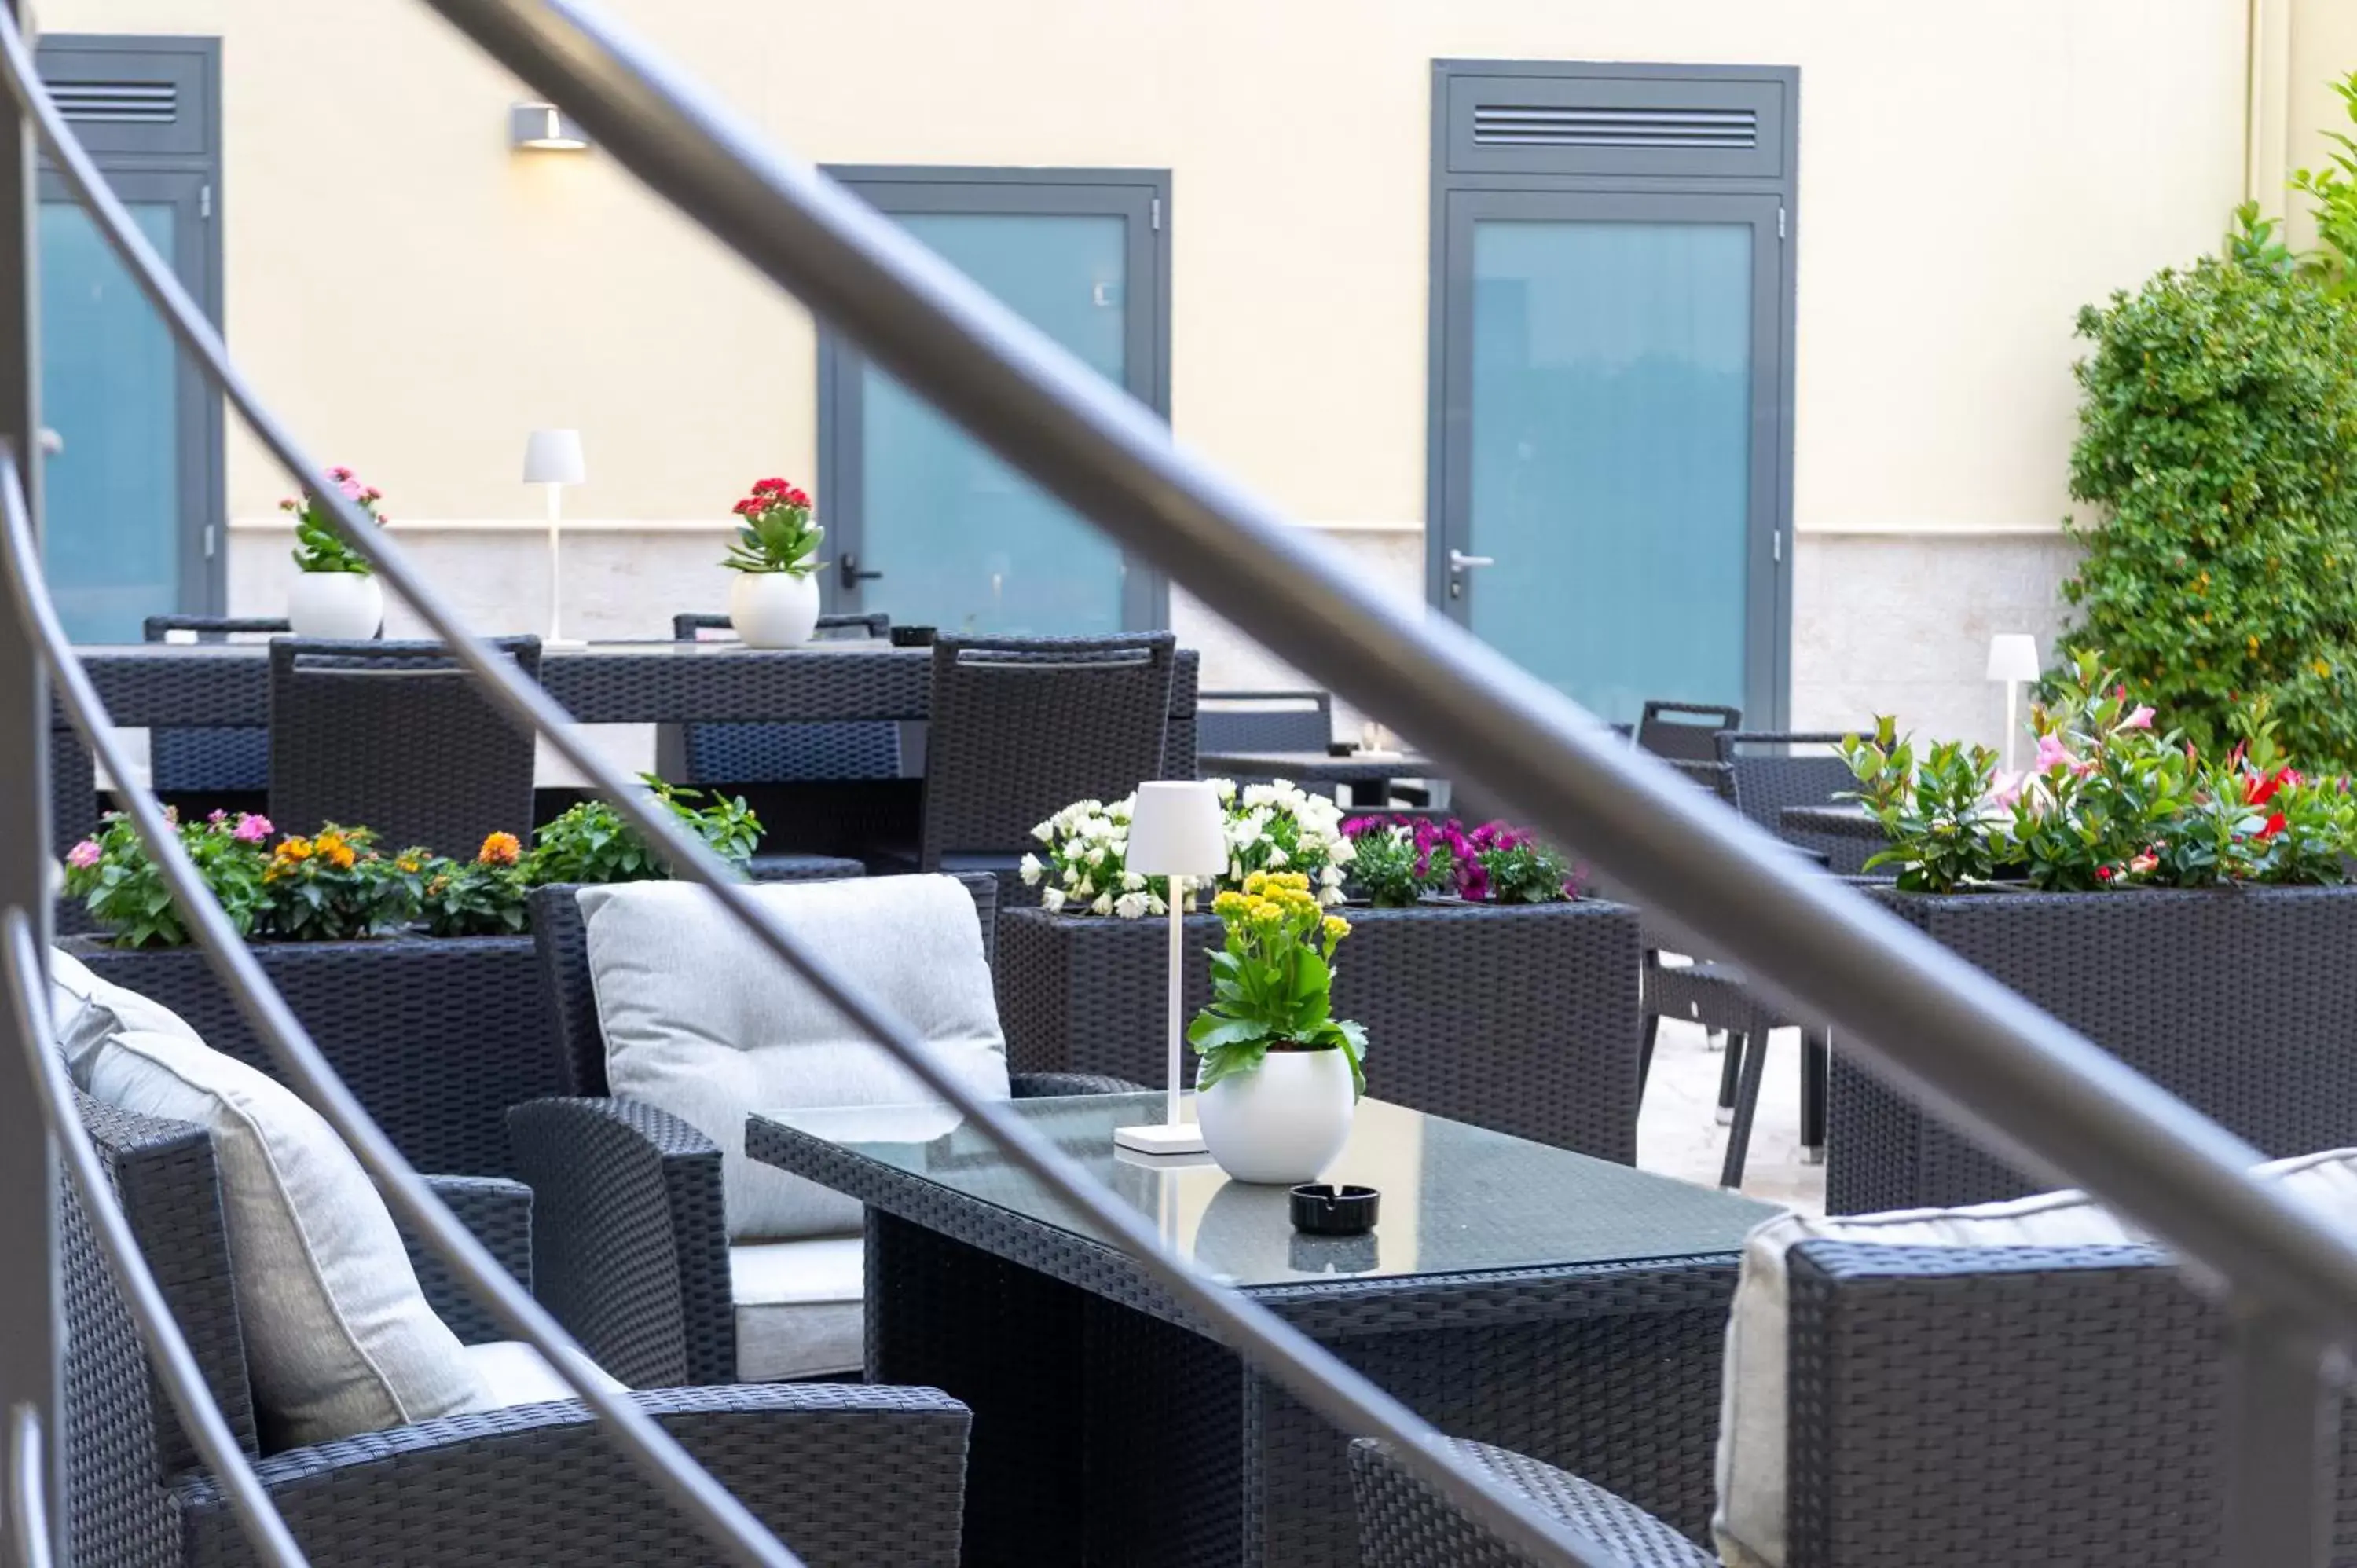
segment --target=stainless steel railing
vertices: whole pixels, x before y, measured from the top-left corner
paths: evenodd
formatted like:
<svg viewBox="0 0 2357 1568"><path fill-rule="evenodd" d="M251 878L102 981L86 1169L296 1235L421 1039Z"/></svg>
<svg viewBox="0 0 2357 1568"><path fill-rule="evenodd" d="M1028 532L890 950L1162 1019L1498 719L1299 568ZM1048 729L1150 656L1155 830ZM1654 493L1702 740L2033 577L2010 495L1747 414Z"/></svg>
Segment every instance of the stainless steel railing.
<svg viewBox="0 0 2357 1568"><path fill-rule="evenodd" d="M1233 624L1418 739L1456 775L1479 783L1776 989L1804 1015L1834 1022L1886 1074L2013 1162L2081 1185L2182 1251L2245 1306L2236 1364L2237 1453L2270 1458L2238 1466L2228 1561L2265 1568L2316 1562L2316 1526L2329 1499L2318 1459L2333 1348L2357 1338L2357 1251L2306 1208L2244 1175L2255 1152L1922 937L1773 851L1764 837L1643 759L1613 747L1577 708L1450 628L1415 619L1376 599L1258 502L1183 452L1152 419L890 225L804 166L786 162L664 63L577 0L431 0L436 9L588 128L600 145L1040 483L1168 571ZM509 714L538 728L688 875L707 885L763 943L1095 1221L1280 1383L1349 1430L1390 1437L1449 1498L1544 1560L1599 1562L1606 1557L1436 1450L1422 1423L1263 1313L1202 1282L1028 1132L932 1071L901 1032L804 954L690 841L583 746L545 694L487 656L390 541L332 495L337 527L468 661ZM292 473L316 470L227 361L217 338L112 202L36 83L21 39L0 37L11 91L169 325ZM340 1095L287 1018L262 1035L324 1112ZM447 1219L420 1229L495 1297L498 1286ZM371 1163L406 1219L436 1206ZM259 979L234 942L213 958L241 992ZM276 1001L258 990L242 999L260 1026ZM347 1102L339 1130L373 1128Z"/></svg>

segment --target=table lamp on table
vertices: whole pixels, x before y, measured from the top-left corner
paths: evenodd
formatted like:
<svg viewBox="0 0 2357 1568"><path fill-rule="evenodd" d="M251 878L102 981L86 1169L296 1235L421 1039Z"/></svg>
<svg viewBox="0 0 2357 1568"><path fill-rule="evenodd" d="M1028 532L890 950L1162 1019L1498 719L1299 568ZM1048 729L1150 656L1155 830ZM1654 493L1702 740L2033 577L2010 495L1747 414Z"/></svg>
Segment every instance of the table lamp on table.
<svg viewBox="0 0 2357 1568"><path fill-rule="evenodd" d="M2017 733L2018 728L2018 697L2020 685L2038 682L2043 673L2035 636L2017 633L1993 636L1986 666L1986 679L2004 684L2006 693L2006 714L2002 765L2008 772L2014 768Z"/></svg>
<svg viewBox="0 0 2357 1568"><path fill-rule="evenodd" d="M557 643L565 640L561 634L561 498L563 488L586 481L586 470L580 436L576 430L551 429L533 431L528 438L523 470L523 483L543 485L546 488L547 535L551 577L548 628L544 643Z"/></svg>
<svg viewBox="0 0 2357 1568"><path fill-rule="evenodd" d="M1224 813L1214 784L1207 781L1158 781L1141 784L1135 798L1124 865L1128 872L1168 878L1168 1060L1165 1118L1161 1123L1117 1128L1114 1139L1118 1145L1147 1154L1194 1154L1206 1148L1198 1125L1181 1120L1180 1100L1183 1079L1183 912L1189 882L1216 877L1228 865Z"/></svg>

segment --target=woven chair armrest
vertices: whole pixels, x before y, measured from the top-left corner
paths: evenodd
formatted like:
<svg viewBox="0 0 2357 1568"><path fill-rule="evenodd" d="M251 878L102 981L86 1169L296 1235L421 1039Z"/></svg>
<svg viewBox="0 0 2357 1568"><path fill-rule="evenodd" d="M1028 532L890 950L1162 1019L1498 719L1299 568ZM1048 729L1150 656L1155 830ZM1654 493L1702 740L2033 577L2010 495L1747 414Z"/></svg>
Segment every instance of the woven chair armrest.
<svg viewBox="0 0 2357 1568"><path fill-rule="evenodd" d="M434 1176L425 1178L436 1194L508 1273L530 1290L533 1286L533 1189L522 1182L500 1177ZM511 1337L478 1303L473 1293L459 1282L447 1266L404 1227L404 1240L427 1302L463 1343L476 1344Z"/></svg>
<svg viewBox="0 0 2357 1568"><path fill-rule="evenodd" d="M1117 1077L1077 1072L1021 1072L1010 1074L1011 1093L1016 1100L1144 1092L1146 1087Z"/></svg>
<svg viewBox="0 0 2357 1568"><path fill-rule="evenodd" d="M432 1563L446 1568L535 1562L592 1562L612 1566L718 1561L723 1553L690 1535L667 1500L630 1466L583 1403L571 1400L455 1416L278 1454L257 1465L260 1478L313 1563ZM809 1564L939 1564L957 1560L970 1414L963 1404L931 1389L797 1384L657 1391L631 1397ZM178 1489L187 1563L225 1568L254 1562L217 1487L194 1479Z"/></svg>
<svg viewBox="0 0 2357 1568"><path fill-rule="evenodd" d="M1464 1516L1429 1486L1402 1466L1389 1449L1373 1440L1354 1441L1350 1455L1364 1568L1523 1568L1531 1560ZM1482 1444L1454 1440L1458 1455L1490 1473L1599 1544L1609 1547L1628 1568L1717 1568L1717 1560L1649 1512L1604 1488L1527 1456Z"/></svg>
<svg viewBox="0 0 2357 1568"><path fill-rule="evenodd" d="M736 1350L719 1148L694 1128L651 1105L617 1099L568 1099L531 1101L508 1112L514 1170L534 1188L533 1272L537 1295L600 1365L634 1388L734 1383Z"/></svg>

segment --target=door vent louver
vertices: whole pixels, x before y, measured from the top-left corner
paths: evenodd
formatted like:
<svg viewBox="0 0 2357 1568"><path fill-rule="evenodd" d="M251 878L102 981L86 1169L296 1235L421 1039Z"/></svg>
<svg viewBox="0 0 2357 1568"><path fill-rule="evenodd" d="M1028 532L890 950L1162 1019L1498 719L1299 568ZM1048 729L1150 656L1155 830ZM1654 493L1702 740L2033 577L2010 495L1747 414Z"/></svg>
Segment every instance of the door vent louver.
<svg viewBox="0 0 2357 1568"><path fill-rule="evenodd" d="M178 88L175 82L71 81L48 83L49 91L69 123L145 125L170 125L178 119Z"/></svg>
<svg viewBox="0 0 2357 1568"><path fill-rule="evenodd" d="M1759 114L1751 108L1693 109L1583 106L1481 104L1474 108L1473 139L1476 145L1537 148L1551 147L1634 148L1665 150L1751 150L1759 145Z"/></svg>

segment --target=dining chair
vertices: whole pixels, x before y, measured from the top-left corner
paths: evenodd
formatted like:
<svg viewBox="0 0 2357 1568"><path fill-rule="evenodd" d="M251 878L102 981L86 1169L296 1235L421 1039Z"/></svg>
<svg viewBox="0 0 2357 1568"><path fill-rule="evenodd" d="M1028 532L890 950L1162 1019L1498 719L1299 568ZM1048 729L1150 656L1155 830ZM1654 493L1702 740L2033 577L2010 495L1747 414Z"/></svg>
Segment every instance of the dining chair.
<svg viewBox="0 0 2357 1568"><path fill-rule="evenodd" d="M1177 646L1173 633L1157 631L1091 638L942 637L934 644L919 865L924 871L989 870L998 875L1009 898L1023 896L1011 875L1023 854L1037 847L1031 828L1067 804L1088 798L1113 800L1131 793L1140 782L1166 777L1166 746Z"/></svg>
<svg viewBox="0 0 2357 1568"><path fill-rule="evenodd" d="M270 812L282 831L308 833L325 822L373 828L385 850L418 845L460 858L470 858L484 836L495 830L525 834L533 822L534 741L495 707L446 645L432 641L345 642L281 638L271 645L269 770ZM535 636L490 639L533 680L539 679L541 646Z"/></svg>
<svg viewBox="0 0 2357 1568"><path fill-rule="evenodd" d="M1200 693L1197 703L1198 746L1203 753L1274 751L1325 753L1333 737L1331 693L1320 689L1291 689Z"/></svg>
<svg viewBox="0 0 2357 1568"><path fill-rule="evenodd" d="M856 720L757 723L705 722L658 725L657 772L677 783L738 785L898 779L901 773L900 727L896 722ZM889 616L880 613L822 615L817 621L817 641L880 641L890 635ZM727 615L687 612L673 617L674 640L697 641L703 633L731 631Z"/></svg>
<svg viewBox="0 0 2357 1568"><path fill-rule="evenodd" d="M1717 762L1718 758L1715 737L1721 731L1739 729L1743 718L1740 708L1657 700L1645 702L1636 731L1637 747L1661 757L1690 761Z"/></svg>
<svg viewBox="0 0 2357 1568"><path fill-rule="evenodd" d="M1649 918L1642 961L1640 1088L1648 1079L1661 1018L1674 1017L1726 1034L1719 1096L1719 1117L1729 1125L1720 1186L1739 1190L1742 1182L1771 1030L1801 1027L1802 1155L1804 1164L1821 1163L1824 1135L1824 1090L1830 1062L1829 1036L1790 1016L1749 984L1741 967L1706 952L1693 952L1693 940L1655 929ZM1743 810L1733 764L1670 759L1668 765L1709 791L1731 810ZM1663 948L1687 955L1690 961L1678 967L1663 962Z"/></svg>
<svg viewBox="0 0 2357 1568"><path fill-rule="evenodd" d="M268 731L264 726L228 725L151 729L149 733L151 789L157 794L261 792L268 786ZM291 628L285 618L161 615L145 618L142 636L149 643L172 642L171 632L189 633L199 642L227 641L232 635L285 634Z"/></svg>

